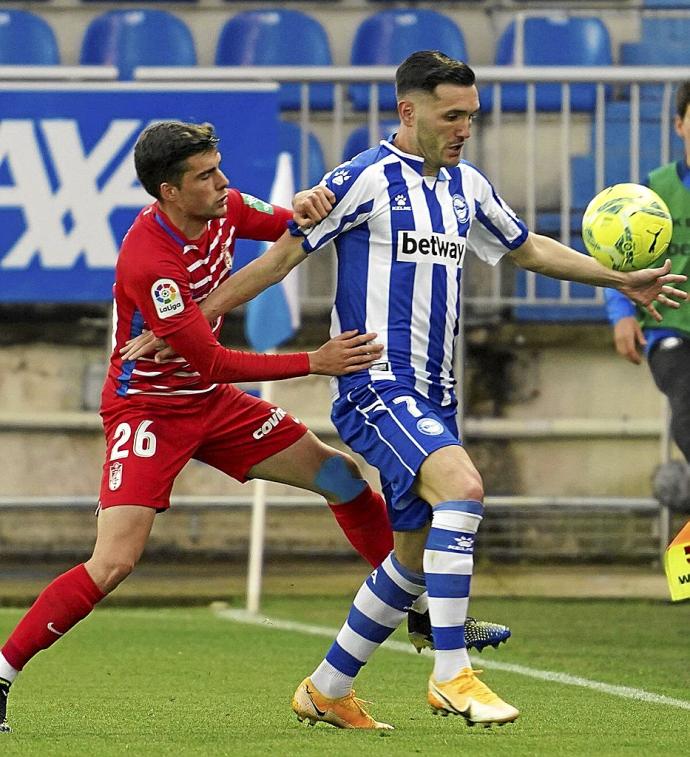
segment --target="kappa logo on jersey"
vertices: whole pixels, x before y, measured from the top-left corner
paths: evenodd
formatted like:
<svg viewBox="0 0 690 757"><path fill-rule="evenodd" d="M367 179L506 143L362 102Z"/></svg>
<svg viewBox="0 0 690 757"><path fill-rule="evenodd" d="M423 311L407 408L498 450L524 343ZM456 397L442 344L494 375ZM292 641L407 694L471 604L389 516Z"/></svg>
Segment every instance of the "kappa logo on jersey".
<svg viewBox="0 0 690 757"><path fill-rule="evenodd" d="M124 208L139 209L151 200L137 182L131 148L126 149L144 124L140 119L112 119L102 133L84 138L83 125L75 119L66 118L26 119L8 118L0 121L0 163L8 169L0 197L0 211L20 211L23 219L14 233L5 232L0 266L5 269L21 270L37 264L45 268L70 269L80 261L89 268L111 268L116 264L118 246L109 222L114 211Z"/></svg>
<svg viewBox="0 0 690 757"><path fill-rule="evenodd" d="M287 415L286 411L279 407L273 409L272 413L268 420L264 422L261 426L252 433L252 437L257 440L260 440L270 433L280 422Z"/></svg>
<svg viewBox="0 0 690 757"><path fill-rule="evenodd" d="M453 208L458 221L463 224L469 220L469 210L465 198L458 194L454 194L452 198Z"/></svg>
<svg viewBox="0 0 690 757"><path fill-rule="evenodd" d="M123 463L119 462L112 462L109 467L109 483L108 483L110 491L115 491L120 488L122 481L123 467Z"/></svg>
<svg viewBox="0 0 690 757"><path fill-rule="evenodd" d="M391 208L393 211L404 210L411 210L408 197L404 194L396 194L391 203Z"/></svg>
<svg viewBox="0 0 690 757"><path fill-rule="evenodd" d="M152 285L151 290L152 298L159 318L166 319L183 311L185 307L177 285L171 279L159 279Z"/></svg>
<svg viewBox="0 0 690 757"><path fill-rule="evenodd" d="M443 433L445 427L438 420L431 418L422 418L416 424L419 431L427 435L439 435Z"/></svg>
<svg viewBox="0 0 690 757"><path fill-rule="evenodd" d="M347 170L343 169L335 171L331 179L332 183L338 186L342 185L351 178Z"/></svg>
<svg viewBox="0 0 690 757"><path fill-rule="evenodd" d="M474 543L474 537L469 535L464 535L459 537L453 537L454 544L452 543L447 545L448 550L466 553L472 552Z"/></svg>
<svg viewBox="0 0 690 757"><path fill-rule="evenodd" d="M451 235L431 232L425 233L403 229L398 235L398 241L396 258L398 261L418 263L437 263L462 268L465 251L465 239Z"/></svg>
<svg viewBox="0 0 690 757"><path fill-rule="evenodd" d="M273 216L274 210L272 205L260 199L248 194L242 193L241 194L244 204L256 211L271 215Z"/></svg>

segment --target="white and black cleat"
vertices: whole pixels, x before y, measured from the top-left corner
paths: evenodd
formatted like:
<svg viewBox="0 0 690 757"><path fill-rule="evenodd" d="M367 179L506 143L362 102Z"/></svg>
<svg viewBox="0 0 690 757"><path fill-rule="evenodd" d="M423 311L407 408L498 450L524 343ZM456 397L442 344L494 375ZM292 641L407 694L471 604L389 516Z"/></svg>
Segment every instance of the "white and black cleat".
<svg viewBox="0 0 690 757"><path fill-rule="evenodd" d="M505 643L511 635L511 629L504 625L487 621L479 620L468 615L464 627L466 649L475 649L480 653L487 645L497 648L501 643ZM411 608L408 612L408 638L419 654L425 648L434 649L432 629L428 611L420 614Z"/></svg>
<svg viewBox="0 0 690 757"><path fill-rule="evenodd" d="M10 682L0 678L0 733L10 733L12 730L8 723L6 718L7 710L7 702L9 694Z"/></svg>

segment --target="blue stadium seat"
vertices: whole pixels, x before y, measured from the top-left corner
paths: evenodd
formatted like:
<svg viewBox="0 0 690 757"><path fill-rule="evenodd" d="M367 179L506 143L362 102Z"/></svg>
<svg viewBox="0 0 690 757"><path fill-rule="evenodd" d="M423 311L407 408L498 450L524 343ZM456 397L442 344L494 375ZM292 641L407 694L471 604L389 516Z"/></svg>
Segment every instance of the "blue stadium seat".
<svg viewBox="0 0 690 757"><path fill-rule="evenodd" d="M241 12L227 21L221 31L217 44L215 60L217 65L249 66L300 66L305 65L328 66L333 63L328 37L324 27L314 18L300 11L276 8ZM310 88L310 107L314 109L331 109L333 101L332 86L328 84L312 84ZM283 109L299 109L301 100L300 93L301 85L297 83L281 85L280 104Z"/></svg>
<svg viewBox="0 0 690 757"><path fill-rule="evenodd" d="M640 41L631 43L622 43L620 51L620 61L622 65L679 66L690 66L690 47L687 42L690 37L690 18L661 16L644 16L641 21ZM640 86L641 98L648 100L658 100L661 96L664 87L654 84Z"/></svg>
<svg viewBox="0 0 690 757"><path fill-rule="evenodd" d="M688 35L690 35L690 17L678 16L671 17L663 14L643 16L641 20L640 41L660 45L680 45L687 44Z"/></svg>
<svg viewBox="0 0 690 757"><path fill-rule="evenodd" d="M611 41L607 27L600 19L593 17L529 17L524 22L524 66L606 66L612 63ZM573 84L570 89L570 106L573 111L593 111L596 103L596 88L594 84ZM511 22L499 37L495 57L495 65L511 65L515 63L515 22ZM536 85L536 109L542 111L557 111L561 109L561 85L556 83ZM506 111L521 112L526 110L527 92L526 86L521 84L505 84L501 90L502 109ZM482 107L489 110L492 105L492 89L488 87L481 93Z"/></svg>
<svg viewBox="0 0 690 757"><path fill-rule="evenodd" d="M607 104L605 113L604 160L604 186L630 181L630 132L631 108L630 103L621 101ZM595 143L595 127L593 123L592 127L590 154L574 156L571 160L571 231L579 234L582 212L596 192L594 147ZM654 103L642 103L640 109L640 145L639 180L643 182L647 174L661 163L661 127L659 107ZM553 235L560 231L560 210L549 212L540 212L537 218L537 231ZM682 156L682 144L671 128L671 160Z"/></svg>
<svg viewBox="0 0 690 757"><path fill-rule="evenodd" d="M439 50L456 59L467 61L466 47L462 32L453 20L447 16L431 10L410 8L380 11L365 19L356 30L351 53L351 65L398 65L413 51L429 49ZM366 110L369 106L370 87L366 84L352 84L349 89L354 110ZM395 110L396 102L393 84L382 84L378 86L380 110Z"/></svg>
<svg viewBox="0 0 690 757"><path fill-rule="evenodd" d="M690 8L690 0L643 0L642 6L645 8L670 9L686 9Z"/></svg>
<svg viewBox="0 0 690 757"><path fill-rule="evenodd" d="M307 187L301 187L301 130L297 124L280 121L279 126L279 151L292 153L295 187L302 189ZM311 131L308 136L308 163L307 186L312 187L320 182L327 170L322 149L318 139Z"/></svg>
<svg viewBox="0 0 690 757"><path fill-rule="evenodd" d="M690 66L690 46L688 42L678 43L669 40L659 43L647 39L636 43L622 43L620 53L620 63L624 65L645 66ZM661 99L663 92L663 84L640 84L640 95L643 100L656 101Z"/></svg>
<svg viewBox="0 0 690 757"><path fill-rule="evenodd" d="M346 141L343 151L342 160L345 161L350 160L355 156L373 146L369 136L369 125L364 125L353 130ZM397 130L399 122L395 121L384 121L379 124L379 139L384 139Z"/></svg>
<svg viewBox="0 0 690 757"><path fill-rule="evenodd" d="M5 65L21 64L26 65L60 65L60 57L56 38L52 28L44 19L30 12L19 10L9 9L0 11L0 64Z"/></svg>
<svg viewBox="0 0 690 757"><path fill-rule="evenodd" d="M104 64L118 66L119 79L131 80L136 66L192 66L196 64L196 52L191 32L184 22L174 15L164 10L142 9L109 11L93 19L87 27L81 48L80 64Z"/></svg>

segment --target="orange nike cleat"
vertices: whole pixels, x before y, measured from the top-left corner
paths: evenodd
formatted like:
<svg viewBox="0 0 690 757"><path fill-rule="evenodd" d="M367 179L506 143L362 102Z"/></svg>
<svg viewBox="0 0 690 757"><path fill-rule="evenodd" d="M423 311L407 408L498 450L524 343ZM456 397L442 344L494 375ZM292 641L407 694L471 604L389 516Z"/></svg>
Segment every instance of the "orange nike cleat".
<svg viewBox="0 0 690 757"><path fill-rule="evenodd" d="M291 705L300 722L307 720L310 725L315 725L319 720L340 728L355 729L378 729L391 730L394 726L374 720L363 707L363 701L355 697L355 692L351 691L345 696L333 699L325 697L314 686L310 678L306 678L298 687L293 697Z"/></svg>

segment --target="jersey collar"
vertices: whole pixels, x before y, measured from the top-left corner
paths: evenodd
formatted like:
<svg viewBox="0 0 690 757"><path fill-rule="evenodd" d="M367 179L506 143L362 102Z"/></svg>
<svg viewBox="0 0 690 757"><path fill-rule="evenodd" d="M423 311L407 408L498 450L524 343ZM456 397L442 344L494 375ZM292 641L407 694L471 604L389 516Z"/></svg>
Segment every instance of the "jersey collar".
<svg viewBox="0 0 690 757"><path fill-rule="evenodd" d="M424 160L422 157L410 154L404 152L394 145L393 140L395 139L396 133L384 140L381 140L380 145L389 151L395 154L403 161L421 175L424 176L423 171ZM450 180L451 176L447 168L441 167L436 177L437 180L446 181Z"/></svg>
<svg viewBox="0 0 690 757"><path fill-rule="evenodd" d="M155 222L160 226L165 233L181 246L184 253L189 249L199 249L200 238L196 240L189 240L178 227L176 227L170 219L164 212L156 202L153 207L153 214Z"/></svg>

